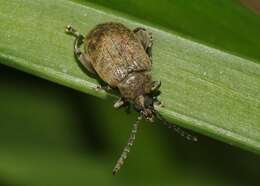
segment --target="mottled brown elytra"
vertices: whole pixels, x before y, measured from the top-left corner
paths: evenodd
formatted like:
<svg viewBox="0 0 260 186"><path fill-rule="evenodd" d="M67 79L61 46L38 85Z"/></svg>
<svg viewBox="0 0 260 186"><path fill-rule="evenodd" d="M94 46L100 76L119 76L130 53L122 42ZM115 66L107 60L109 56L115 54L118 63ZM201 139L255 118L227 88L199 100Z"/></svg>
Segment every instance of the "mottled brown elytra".
<svg viewBox="0 0 260 186"><path fill-rule="evenodd" d="M151 51L153 43L152 33L141 27L131 30L122 24L120 23L109 22L98 25L88 33L86 37L79 33L70 25L66 27L66 32L76 37L74 44L74 53L76 57L89 72L97 75L107 84L101 88L108 89L117 89L122 97L114 104L115 109L129 104L129 103L133 105L136 110L140 113L138 119L134 124L127 144L124 149L113 170L113 174L117 173L127 157L130 148L133 144L140 120L144 118L152 122L157 118L170 128L172 128L177 132L188 139L196 141L197 139L175 125L168 123L154 108L154 104L161 104L157 99L157 97L161 83L160 81L153 81L151 76L152 62L152 55ZM82 52L80 48L83 43L84 47L84 52Z"/></svg>

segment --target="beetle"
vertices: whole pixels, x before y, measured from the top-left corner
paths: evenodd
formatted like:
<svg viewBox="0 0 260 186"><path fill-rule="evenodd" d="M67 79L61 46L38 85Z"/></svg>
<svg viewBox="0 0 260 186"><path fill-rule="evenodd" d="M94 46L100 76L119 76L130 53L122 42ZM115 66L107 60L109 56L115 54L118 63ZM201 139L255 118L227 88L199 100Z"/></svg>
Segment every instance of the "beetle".
<svg viewBox="0 0 260 186"><path fill-rule="evenodd" d="M113 170L113 174L117 173L123 164L131 147L133 144L140 120L143 118L153 122L156 117L169 127L174 129L183 136L189 139L196 141L197 139L175 125L168 123L154 108L154 104L159 103L157 97L161 83L158 79L157 81L152 80L151 72L152 66L152 54L151 50L153 45L152 33L147 31L145 28L138 27L133 30L131 30L121 23L109 22L107 23L99 24L88 33L86 37L81 34L69 24L66 28L66 32L71 35L75 36L74 47L74 53L79 62L91 73L100 77L106 84L103 88L106 90L113 89L117 89L121 96L114 104L115 109L129 104L130 102L140 114L137 121L133 125L128 142L124 149ZM83 53L80 46L84 45L84 51Z"/></svg>

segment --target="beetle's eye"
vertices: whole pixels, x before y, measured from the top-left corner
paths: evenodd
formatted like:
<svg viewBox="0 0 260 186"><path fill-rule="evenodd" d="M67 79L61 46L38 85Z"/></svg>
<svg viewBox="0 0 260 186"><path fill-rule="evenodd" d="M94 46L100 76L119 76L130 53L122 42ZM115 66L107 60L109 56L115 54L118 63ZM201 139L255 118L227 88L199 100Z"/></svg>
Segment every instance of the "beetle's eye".
<svg viewBox="0 0 260 186"><path fill-rule="evenodd" d="M136 104L134 107L137 112L141 112L143 108L140 106Z"/></svg>
<svg viewBox="0 0 260 186"><path fill-rule="evenodd" d="M148 95L144 97L144 102L145 108L147 108L151 106L153 106L153 99L149 96Z"/></svg>

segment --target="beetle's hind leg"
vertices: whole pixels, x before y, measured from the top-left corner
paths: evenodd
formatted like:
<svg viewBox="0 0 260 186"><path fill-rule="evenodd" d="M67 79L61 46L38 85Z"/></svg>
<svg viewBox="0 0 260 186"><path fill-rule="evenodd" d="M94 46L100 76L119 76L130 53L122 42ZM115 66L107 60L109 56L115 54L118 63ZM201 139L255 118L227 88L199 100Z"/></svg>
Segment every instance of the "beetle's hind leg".
<svg viewBox="0 0 260 186"><path fill-rule="evenodd" d="M147 31L145 28L138 27L133 30L133 31L138 39L140 40L146 52L152 61L152 50L151 52L153 43L152 33Z"/></svg>
<svg viewBox="0 0 260 186"><path fill-rule="evenodd" d="M96 73L92 66L90 57L89 56L87 53L85 55L83 52L82 53L80 48L84 41L85 37L70 25L69 24L66 28L65 32L72 35L76 38L74 42L74 54L77 59L90 73L95 74L97 74Z"/></svg>

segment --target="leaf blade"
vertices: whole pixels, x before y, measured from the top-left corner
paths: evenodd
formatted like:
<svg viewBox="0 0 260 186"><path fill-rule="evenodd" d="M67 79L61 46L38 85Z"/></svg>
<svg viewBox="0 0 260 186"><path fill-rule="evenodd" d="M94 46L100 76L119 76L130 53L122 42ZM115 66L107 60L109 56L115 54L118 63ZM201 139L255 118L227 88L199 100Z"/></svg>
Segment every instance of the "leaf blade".
<svg viewBox="0 0 260 186"><path fill-rule="evenodd" d="M166 31L145 25L148 29L152 31L154 36L153 61L153 78L162 80L162 94L160 98L165 104L167 108L157 108L171 120L183 126L213 137L260 154L260 65L252 61L235 56L203 45ZM87 93L104 98L108 95L103 92L96 93L94 88L97 81L84 73L73 57L72 46L73 38L64 33L64 26L71 23L81 30L89 30L98 23L110 21L117 21L122 22L131 28L142 25L127 18L118 17L118 14L101 8L96 9L86 5L82 5L68 1L60 0L55 2L49 1L33 1L25 0L19 3L15 1L6 1L0 5L1 12L0 20L1 24L0 33L1 37L0 48L0 62L4 64Z"/></svg>

